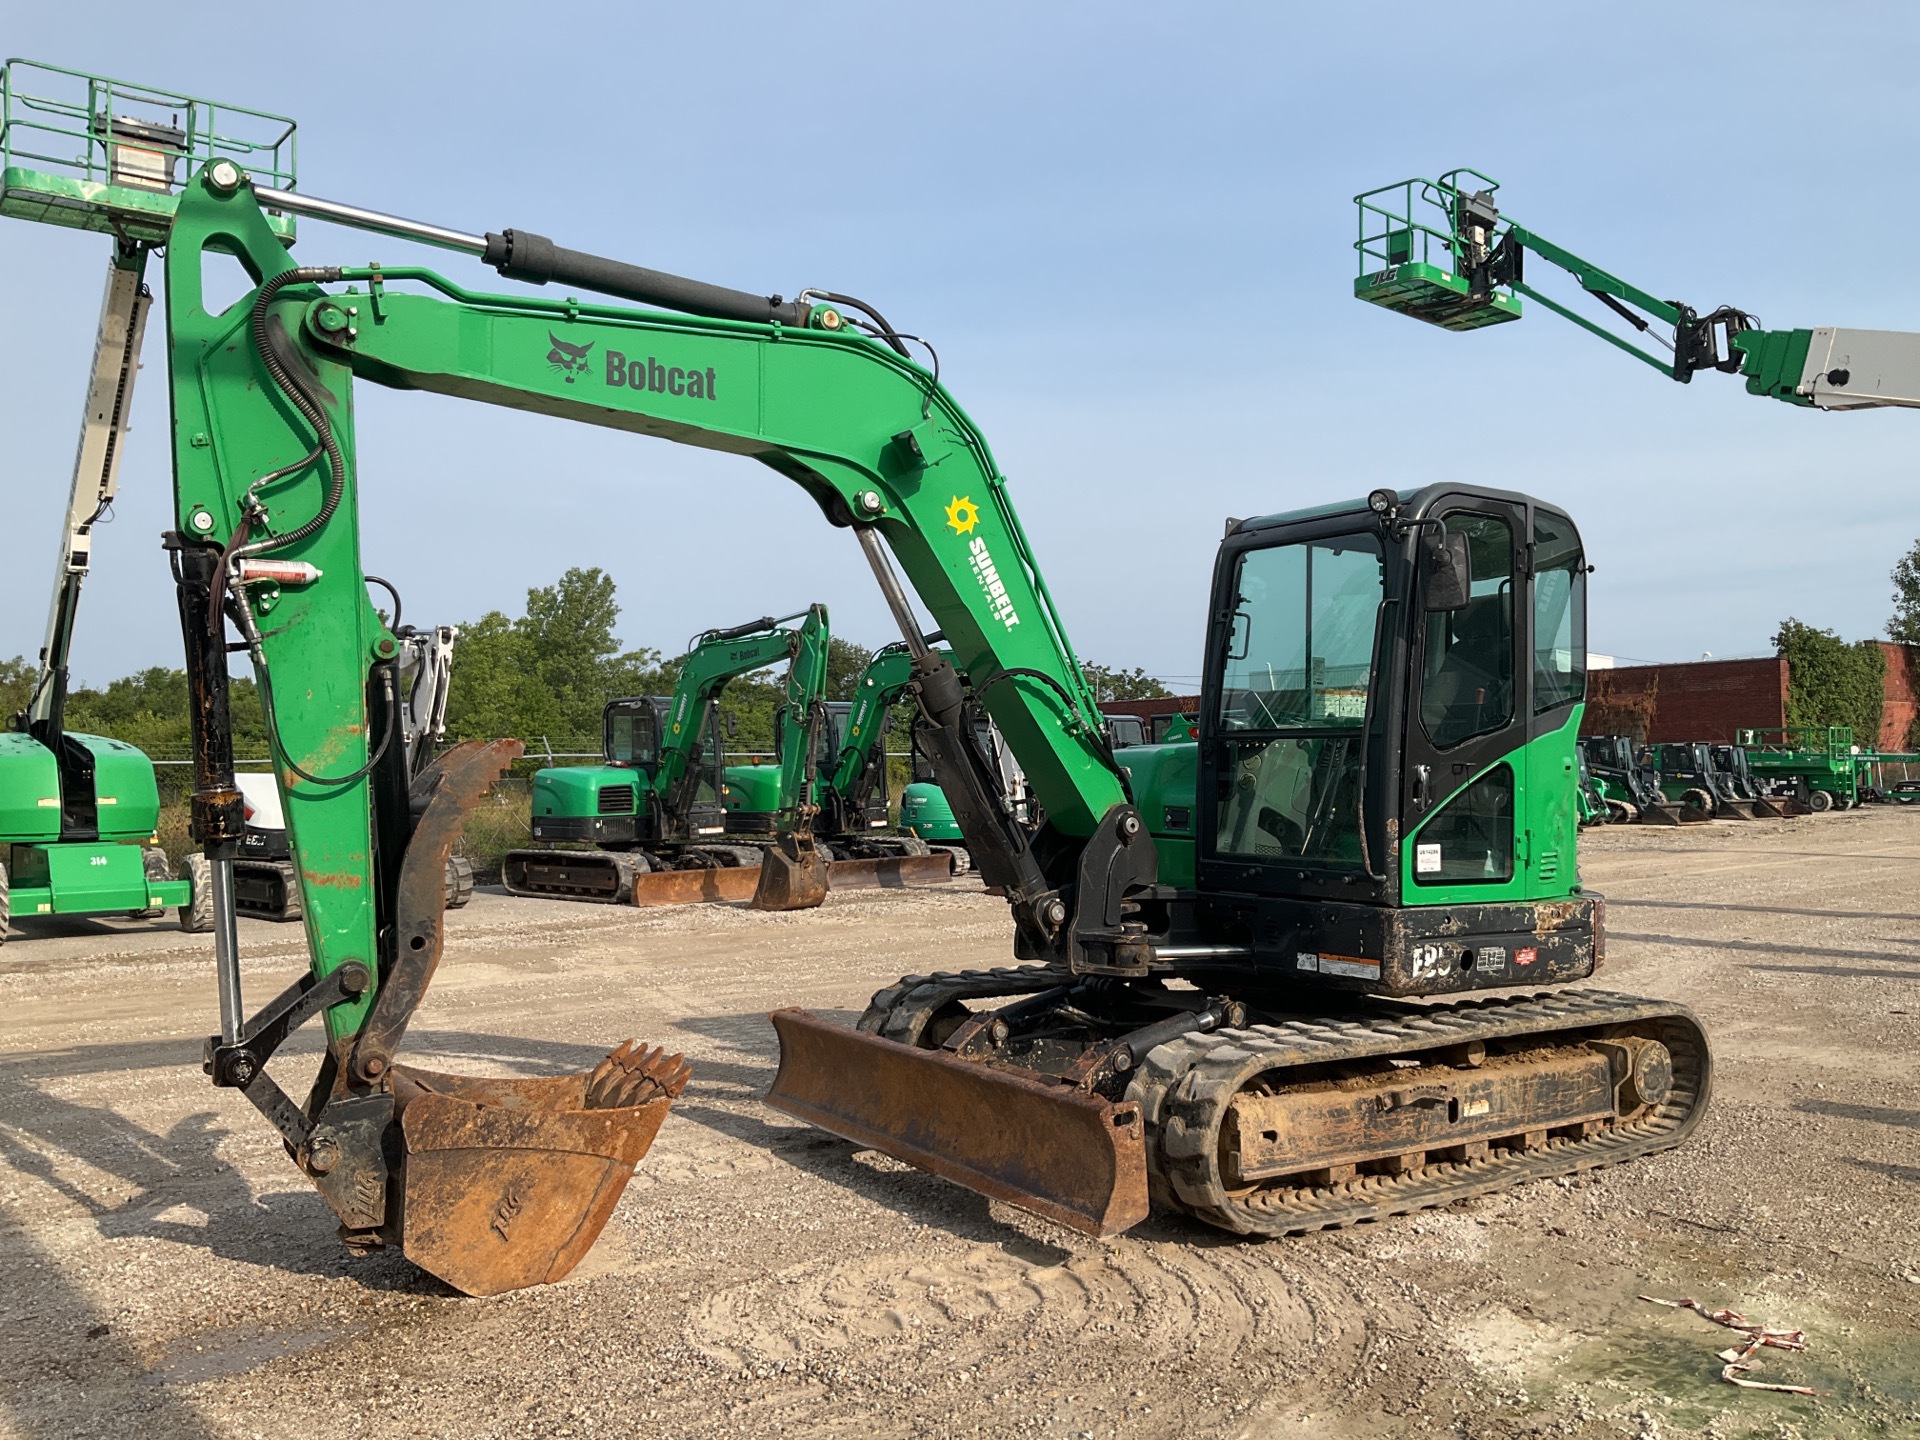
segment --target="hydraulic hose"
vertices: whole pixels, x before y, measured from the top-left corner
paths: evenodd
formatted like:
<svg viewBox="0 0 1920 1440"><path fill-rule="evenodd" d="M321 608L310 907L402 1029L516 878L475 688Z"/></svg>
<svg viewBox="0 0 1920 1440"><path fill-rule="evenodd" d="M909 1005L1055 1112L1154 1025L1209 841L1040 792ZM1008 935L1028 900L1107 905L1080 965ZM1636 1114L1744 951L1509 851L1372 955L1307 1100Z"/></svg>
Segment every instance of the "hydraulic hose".
<svg viewBox="0 0 1920 1440"><path fill-rule="evenodd" d="M340 267L299 267L273 276L259 287L250 311L249 326L255 349L272 380L314 428L318 442L316 449L298 462L264 476L248 488L250 502L265 485L300 470L324 452L331 470L329 486L319 513L293 530L234 548L234 555L250 555L287 547L313 535L331 519L345 490L346 472L344 457L323 407L296 368L288 365L277 349L268 326L268 308L280 290L289 284L337 281L341 275Z"/></svg>

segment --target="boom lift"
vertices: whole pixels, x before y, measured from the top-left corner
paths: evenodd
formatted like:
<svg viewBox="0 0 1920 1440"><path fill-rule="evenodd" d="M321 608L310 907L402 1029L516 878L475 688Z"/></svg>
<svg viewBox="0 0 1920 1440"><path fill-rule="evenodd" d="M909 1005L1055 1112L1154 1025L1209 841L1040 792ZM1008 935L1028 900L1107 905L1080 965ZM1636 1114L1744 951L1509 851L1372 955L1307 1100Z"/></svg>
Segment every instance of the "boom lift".
<svg viewBox="0 0 1920 1440"><path fill-rule="evenodd" d="M532 784L532 833L537 842L590 842L597 850L519 850L503 858L502 881L512 894L647 905L750 898L759 909L811 908L825 899L825 874L811 838L811 802L803 802L818 735L817 697L824 688L829 639L827 609L817 603L806 611L703 632L682 657L674 696L613 699L603 712L603 766L551 767L536 772ZM717 701L729 680L784 661L789 665L779 792L790 799L774 818L775 837L769 846L730 843L726 837Z"/></svg>
<svg viewBox="0 0 1920 1440"><path fill-rule="evenodd" d="M151 298L144 276L149 257L165 234L148 213L182 156L210 154L222 141L195 127L206 103L10 60L0 71L0 214L108 233L113 242L37 679L28 705L0 736L0 847L11 847L10 863L0 863L0 943L12 915L128 913L137 917L177 908L182 929L204 932L211 922L203 869L190 858L187 878L177 878L164 851L151 843L161 810L154 768L147 756L124 742L70 731L66 724L71 654L82 588L91 567L93 527L111 513ZM22 162L40 160L42 147L56 149L83 177L33 190ZM81 198L89 193L115 196L122 210L111 225ZM285 127L290 141L292 123L242 110L237 117ZM38 78L36 96L18 88L24 75ZM270 146L269 172L280 178L278 149ZM284 179L292 178L290 146Z"/></svg>
<svg viewBox="0 0 1920 1440"><path fill-rule="evenodd" d="M462 1145L464 1187L415 1193L427 1138L416 1109L501 1082L428 1081L391 1062L437 955L440 866L459 795L478 792L443 756L445 778L408 840L391 734L393 641L372 610L358 565L354 381L424 389L751 456L802 486L833 524L853 531L910 648L923 741L985 881L1009 902L1021 968L911 977L880 992L857 1030L784 1009L772 1017L782 1041L771 1104L986 1193L1110 1234L1162 1203L1239 1232L1281 1234L1389 1215L1678 1144L1697 1121L1711 1071L1699 1024L1681 1007L1587 989L1461 1003L1406 1002L1587 977L1601 958L1597 905L1574 869L1573 744L1581 711L1585 563L1571 520L1525 495L1454 483L1234 524L1219 554L1208 626L1202 729L1180 790L1119 765L983 434L905 340L861 302L817 291L793 300L740 293L555 246L525 231L472 236L261 186L230 161L206 165L184 186L166 254L182 617L196 687L196 821L212 855L227 855L238 819L224 750L224 610L243 632L262 682L306 893L314 974L254 1023L237 1006L237 957L229 926L215 930L227 1032L210 1055L217 1083L245 1084L360 1241L421 1242L450 1205L487 1241L488 1216L513 1235L591 1237L612 1205L605 1184L560 1223L514 1186L571 1162L566 1143L541 1128L593 1117L571 1081L573 1110L514 1132L485 1097ZM267 224L267 210L325 217L479 256L507 276L660 306L474 293L425 267L295 265ZM297 1019L325 1012L330 1060L305 1111L262 1083L273 1046ZM1004 809L973 740L983 710L1011 742L1045 811L1030 835ZM202 299L200 260L209 248L240 258L256 289L221 314ZM926 643L910 584L950 647L953 663Z"/></svg>
<svg viewBox="0 0 1920 1440"><path fill-rule="evenodd" d="M1703 313L1681 301L1661 300L1504 216L1495 201L1498 181L1464 167L1431 180L1413 178L1355 196L1359 217L1357 297L1452 330L1472 330L1521 318L1523 295L1683 384L1707 370L1744 376L1748 393L1826 410L1920 406L1920 333L1830 328L1762 330L1753 314L1729 305ZM1651 335L1666 353L1656 354L1534 288L1525 277L1529 254L1561 270L1639 336Z"/></svg>

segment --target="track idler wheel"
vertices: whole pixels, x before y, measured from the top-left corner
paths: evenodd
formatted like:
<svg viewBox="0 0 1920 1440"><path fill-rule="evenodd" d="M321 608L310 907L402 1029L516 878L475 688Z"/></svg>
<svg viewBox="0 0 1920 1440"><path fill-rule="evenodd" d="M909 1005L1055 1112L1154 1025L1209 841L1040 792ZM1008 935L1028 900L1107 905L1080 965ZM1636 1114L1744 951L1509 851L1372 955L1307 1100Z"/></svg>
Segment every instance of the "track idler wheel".
<svg viewBox="0 0 1920 1440"><path fill-rule="evenodd" d="M751 903L753 909L772 911L790 911L818 907L824 902L829 887L827 858L810 834L781 834L763 853L758 881Z"/></svg>
<svg viewBox="0 0 1920 1440"><path fill-rule="evenodd" d="M597 1239L691 1072L684 1058L628 1041L589 1072L534 1080L463 1078L396 1065L392 1088L403 1150L398 1187L400 1245L409 1260L468 1295L483 1296L560 1280L573 1270Z"/></svg>

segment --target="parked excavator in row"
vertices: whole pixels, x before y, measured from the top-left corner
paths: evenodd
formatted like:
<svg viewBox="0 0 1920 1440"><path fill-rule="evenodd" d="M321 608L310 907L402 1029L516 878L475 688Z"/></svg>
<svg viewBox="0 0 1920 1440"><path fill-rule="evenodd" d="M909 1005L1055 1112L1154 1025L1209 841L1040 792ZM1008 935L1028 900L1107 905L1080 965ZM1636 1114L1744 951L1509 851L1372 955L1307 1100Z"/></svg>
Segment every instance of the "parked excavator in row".
<svg viewBox="0 0 1920 1440"><path fill-rule="evenodd" d="M884 782L884 709L869 715L866 696L850 704L855 732L845 752L835 743L832 706L823 701L831 630L824 605L703 633L680 659L673 696L616 698L603 711L603 765L543 768L532 777L532 835L538 843L596 847L513 850L502 861L502 881L511 894L647 906L742 900L773 909L761 881L766 851L804 828L820 858L824 886L783 887L779 909L819 905L828 890L945 882L952 863L912 837L874 837L868 833L871 790ZM785 661L785 700L774 716L776 763L767 767L725 765L719 702L728 681ZM882 787L878 823L888 823Z"/></svg>
<svg viewBox="0 0 1920 1440"><path fill-rule="evenodd" d="M954 874L952 859L927 859L937 853L929 843L910 833L892 834L886 744L894 708L910 688L913 653L902 641L877 650L854 682L852 700L811 700L819 717L812 803L816 809L815 838L830 853L829 886L840 890L864 885L938 883ZM779 812L798 802L782 788L788 769L783 750L791 701L776 710L774 765L728 765L724 772L723 795L729 833L756 834L775 829ZM937 854L951 856L944 846ZM896 861L929 862L902 865Z"/></svg>
<svg viewBox="0 0 1920 1440"><path fill-rule="evenodd" d="M481 1293L560 1277L593 1241L687 1073L677 1058L624 1046L590 1073L541 1081L480 1080L418 1071L395 1054L442 951L443 863L460 818L519 747L456 746L410 784L395 737L397 643L364 593L352 403L356 382L438 393L750 456L799 486L859 545L910 648L919 731L983 880L1010 904L1019 966L911 975L881 990L856 1028L789 1008L772 1015L782 1052L769 1103L842 1136L1095 1234L1126 1230L1158 1203L1238 1233L1287 1234L1380 1218L1676 1145L1697 1124L1712 1081L1707 1037L1684 1007L1565 984L1592 975L1604 956L1599 902L1578 883L1573 773L1584 686L1584 552L1572 519L1543 500L1462 480L1233 523L1214 565L1198 741L1115 753L985 436L878 310L837 291L757 296L570 250L523 229L469 235L273 187L229 154L207 152L175 194L165 256L177 525L170 538L196 719L194 825L216 869L231 865L243 827L228 740L225 624L236 627L259 678L307 908L312 973L248 1018L227 887L214 937L223 1019L206 1067L260 1107L360 1248L391 1244L458 1288ZM295 262L270 223L273 214L318 218L466 252L513 280L564 285L564 297L477 294L425 267ZM976 742L989 715L1020 758L1044 817L1036 831L1016 822ZM305 1106L280 1091L269 1065L287 1034L320 1017L328 1052ZM255 288L220 309L201 290L207 252L237 256ZM802 863L813 839L796 827L770 869ZM99 185L86 194L105 229L118 197ZM56 177L8 182L63 194Z"/></svg>

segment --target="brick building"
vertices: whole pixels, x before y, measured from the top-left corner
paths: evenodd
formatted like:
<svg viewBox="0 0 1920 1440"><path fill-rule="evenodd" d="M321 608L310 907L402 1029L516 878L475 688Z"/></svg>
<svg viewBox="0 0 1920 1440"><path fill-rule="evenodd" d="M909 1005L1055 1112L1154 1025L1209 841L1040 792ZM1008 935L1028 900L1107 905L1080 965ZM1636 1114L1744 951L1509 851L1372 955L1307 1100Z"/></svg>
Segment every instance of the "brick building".
<svg viewBox="0 0 1920 1440"><path fill-rule="evenodd" d="M1630 734L1649 742L1698 741L1732 743L1739 728L1776 728L1786 724L1790 667L1783 658L1686 662L1595 670L1590 673L1588 704L1583 730L1586 734ZM1885 693L1879 735L1858 739L1883 751L1904 751L1920 705L1920 649L1882 641L1881 646L1886 658Z"/></svg>

